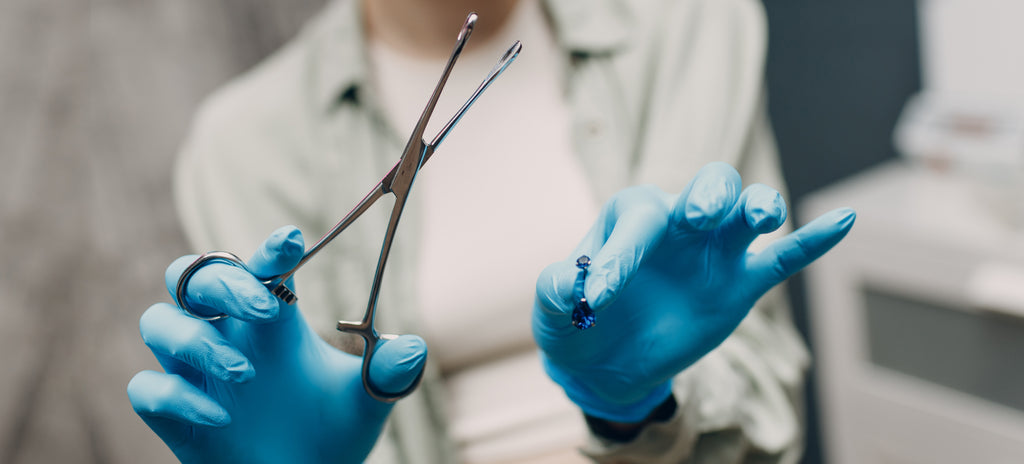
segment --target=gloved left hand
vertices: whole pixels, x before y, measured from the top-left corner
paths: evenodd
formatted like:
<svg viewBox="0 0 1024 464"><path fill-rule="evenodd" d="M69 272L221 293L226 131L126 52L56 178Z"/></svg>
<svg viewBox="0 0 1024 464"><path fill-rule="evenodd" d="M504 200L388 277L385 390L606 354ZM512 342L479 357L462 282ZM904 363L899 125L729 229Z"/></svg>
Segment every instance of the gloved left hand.
<svg viewBox="0 0 1024 464"><path fill-rule="evenodd" d="M142 371L128 384L128 394L135 411L183 462L238 463L330 462L335 463L362 463L374 445L392 406L370 398L361 383L361 358L337 350L320 339L307 325L296 305L288 305L275 298L256 278L278 275L294 266L303 255L302 235L293 226L276 230L249 262L250 273L237 266L212 261L194 274L186 294L193 309L227 313L231 317L209 323L189 316L175 306L163 303L148 308L140 322L142 337L167 372ZM425 363L427 349L421 338L407 335L379 344L370 369L375 386L386 392L400 392L413 382ZM173 263L166 272L167 287L172 294L183 269L196 257L184 256Z"/></svg>
<svg viewBox="0 0 1024 464"><path fill-rule="evenodd" d="M786 220L786 205L777 191L756 183L741 192L741 176L725 163L713 163L703 168L680 195L670 195L651 186L630 188L615 196L604 208L599 219L569 260L550 265L539 277L532 327L547 373L586 414L604 420L623 423L639 423L670 395L671 379L720 344L736 328L754 304L767 291L826 252L846 235L855 219L852 209L834 210L756 253L747 249L756 236L776 230ZM589 255L591 262L582 292L596 315L596 325L581 331L571 324L571 314L580 296L574 288L580 272L574 262L579 255Z"/></svg>

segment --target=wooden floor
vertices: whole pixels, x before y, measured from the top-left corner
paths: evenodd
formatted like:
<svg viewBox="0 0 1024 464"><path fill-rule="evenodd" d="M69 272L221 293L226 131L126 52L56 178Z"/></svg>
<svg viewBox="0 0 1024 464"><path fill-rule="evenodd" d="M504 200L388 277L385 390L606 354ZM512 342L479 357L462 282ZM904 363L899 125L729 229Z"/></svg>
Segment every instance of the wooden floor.
<svg viewBox="0 0 1024 464"><path fill-rule="evenodd" d="M125 385L137 370L159 368L138 336L137 319L151 303L170 300L163 286L163 269L175 257L190 251L185 245L170 198L170 165L198 102L217 85L253 64L293 34L304 20L321 6L321 0L3 0L0 4L0 264L0 450L0 462L9 464L66 462L85 463L175 462L172 455L133 413L125 395Z"/></svg>

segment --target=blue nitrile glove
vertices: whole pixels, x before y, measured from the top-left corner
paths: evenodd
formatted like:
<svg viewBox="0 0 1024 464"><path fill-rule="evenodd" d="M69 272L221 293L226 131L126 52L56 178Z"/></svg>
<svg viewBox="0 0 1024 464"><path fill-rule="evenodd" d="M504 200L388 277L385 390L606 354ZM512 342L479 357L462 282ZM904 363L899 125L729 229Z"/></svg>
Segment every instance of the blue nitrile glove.
<svg viewBox="0 0 1024 464"><path fill-rule="evenodd" d="M334 463L361 463L373 447L392 405L378 402L366 394L361 382L361 358L339 351L320 339L307 325L297 307L277 300L255 277L237 266L213 262L198 270L189 283L187 298L197 311L224 312L232 317L210 323L189 316L174 305L162 303L150 307L139 321L142 337L167 372L140 371L128 385L128 395L135 410L182 462L239 463L329 462ZM403 336L379 345L371 367L371 377L384 391L397 392L410 385L423 367L426 357L426 344L418 336ZM276 275L294 266L303 254L303 237L295 227L285 227L274 232L248 263L253 273L262 277ZM166 280L172 295L180 273L196 257L190 255L177 260L167 269Z"/></svg>
<svg viewBox="0 0 1024 464"><path fill-rule="evenodd" d="M741 176L728 164L712 163L703 168L680 195L669 195L650 185L623 190L607 203L598 219L569 260L551 265L539 276L532 328L547 373L587 415L614 422L639 423L671 394L671 379L727 339L762 294L828 251L844 237L854 222L855 213L847 208L830 212L755 254L747 249L756 236L776 230L786 219L786 206L778 191L757 183L741 191ZM580 271L574 263L581 254L591 258L583 294L596 314L596 325L582 331L571 324L571 315L578 296L574 296L574 284Z"/></svg>

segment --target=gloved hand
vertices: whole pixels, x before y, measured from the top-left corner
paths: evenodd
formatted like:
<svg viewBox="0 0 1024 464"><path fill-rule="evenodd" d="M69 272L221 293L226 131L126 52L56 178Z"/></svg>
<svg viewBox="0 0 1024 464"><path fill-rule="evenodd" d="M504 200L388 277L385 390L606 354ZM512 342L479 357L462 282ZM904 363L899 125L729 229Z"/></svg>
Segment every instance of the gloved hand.
<svg viewBox="0 0 1024 464"><path fill-rule="evenodd" d="M361 463L375 444L392 405L379 402L367 395L361 383L361 358L334 349L310 330L297 307L279 301L251 274L234 265L213 262L198 270L189 283L187 297L197 311L228 314L232 317L210 323L189 316L175 306L163 303L149 307L140 320L141 335L167 373L144 371L137 374L128 385L128 394L135 411L183 462L240 463L324 462ZM425 364L426 346L418 336L404 336L379 344L371 366L371 377L382 390L396 393L411 384ZM258 278L277 275L294 266L303 254L303 239L296 227L285 227L274 232L247 264ZM166 283L172 295L179 276L195 256L186 256L175 261L167 270Z"/></svg>
<svg viewBox="0 0 1024 464"><path fill-rule="evenodd" d="M741 176L728 164L712 163L703 168L680 195L669 195L650 185L623 190L606 204L598 220L568 260L548 266L539 277L532 326L547 373L588 416L621 423L639 423L671 394L671 379L727 339L762 294L828 251L844 237L854 222L855 213L848 209L834 210L755 254L747 249L756 236L776 230L786 220L786 206L778 191L757 183L741 191ZM582 254L591 258L583 292L596 316L596 325L581 331L571 324L571 315L578 296L572 291L579 272L574 261Z"/></svg>

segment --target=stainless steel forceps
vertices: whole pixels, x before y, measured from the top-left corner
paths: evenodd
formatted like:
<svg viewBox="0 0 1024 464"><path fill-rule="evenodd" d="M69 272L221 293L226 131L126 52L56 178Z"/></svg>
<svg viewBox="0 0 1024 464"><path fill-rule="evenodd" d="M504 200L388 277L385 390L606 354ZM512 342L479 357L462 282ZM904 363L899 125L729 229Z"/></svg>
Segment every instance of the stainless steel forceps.
<svg viewBox="0 0 1024 464"><path fill-rule="evenodd" d="M399 221L413 182L420 169L480 95L507 67L518 56L522 45L518 40L509 48L465 103L428 144L423 138L423 134L455 62L461 53L474 27L477 17L476 13L470 13L460 31L456 43L437 84L407 143L399 161L384 177L344 218L307 250L297 265L285 273L261 282L276 296L290 305L297 300L297 295L286 286L287 280L319 251L357 219L385 194L394 193L395 199L376 269L365 313L362 320L357 322L338 321L337 330L359 334L365 341L362 365L362 382L365 390L371 397L384 402L393 402L410 394L419 384L423 373L406 389L397 393L384 392L374 386L369 377L370 362L380 339L392 339L395 335L379 334L374 327L376 308L384 270ZM203 254L185 269L177 283L175 295L179 306L194 317L210 321L225 318L226 314L207 316L197 314L187 302L186 289L188 282L198 269L213 261L225 262L249 270L244 262L235 255L227 252L214 251Z"/></svg>

